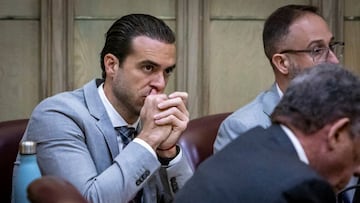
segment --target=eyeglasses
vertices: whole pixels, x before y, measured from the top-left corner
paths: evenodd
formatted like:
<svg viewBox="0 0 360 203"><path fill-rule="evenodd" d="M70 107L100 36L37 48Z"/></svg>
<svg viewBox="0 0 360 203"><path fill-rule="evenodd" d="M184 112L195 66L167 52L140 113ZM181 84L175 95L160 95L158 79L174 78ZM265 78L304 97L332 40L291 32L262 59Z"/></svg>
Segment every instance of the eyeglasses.
<svg viewBox="0 0 360 203"><path fill-rule="evenodd" d="M280 54L288 53L292 54L303 53L309 53L312 58L314 63L317 63L327 61L329 55L329 51L332 51L340 61L342 59L345 42L333 42L329 44L329 47L314 47L313 49L297 50L289 50L291 49L285 50L280 52Z"/></svg>

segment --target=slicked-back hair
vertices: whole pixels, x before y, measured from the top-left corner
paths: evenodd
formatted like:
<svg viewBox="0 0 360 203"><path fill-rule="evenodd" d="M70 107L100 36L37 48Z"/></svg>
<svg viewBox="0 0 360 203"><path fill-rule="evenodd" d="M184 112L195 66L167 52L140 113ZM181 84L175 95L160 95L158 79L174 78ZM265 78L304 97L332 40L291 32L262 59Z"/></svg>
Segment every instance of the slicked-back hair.
<svg viewBox="0 0 360 203"><path fill-rule="evenodd" d="M110 53L117 57L121 65L126 57L131 53L132 49L132 40L136 37L140 36L144 36L166 43L171 44L175 43L175 36L173 32L165 23L165 22L153 16L145 14L130 14L125 16L124 16L114 22L107 32L106 35L105 44L101 52L100 57L102 72L102 77L105 78L106 77L104 61L104 56L109 53Z"/></svg>
<svg viewBox="0 0 360 203"><path fill-rule="evenodd" d="M279 46L289 32L289 28L293 23L297 19L308 13L312 13L317 15L321 17L318 13L317 7L306 5L288 5L281 7L276 10L269 16L265 22L263 32L263 43L265 54L272 64L271 60L272 56L279 51Z"/></svg>
<svg viewBox="0 0 360 203"><path fill-rule="evenodd" d="M274 123L282 122L277 118L286 118L291 125L306 134L311 134L323 128L326 124L330 124L341 118L349 118L350 122L352 135L358 135L360 132L360 82L359 78L338 64L331 64L327 63L320 64L306 70L292 80L283 97L270 117Z"/></svg>

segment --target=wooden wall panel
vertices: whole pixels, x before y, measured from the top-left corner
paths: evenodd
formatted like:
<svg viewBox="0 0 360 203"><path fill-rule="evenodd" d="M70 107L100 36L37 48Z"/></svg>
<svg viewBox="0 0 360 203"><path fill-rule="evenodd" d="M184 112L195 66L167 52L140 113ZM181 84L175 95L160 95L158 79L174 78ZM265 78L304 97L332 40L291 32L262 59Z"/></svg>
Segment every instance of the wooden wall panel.
<svg viewBox="0 0 360 203"><path fill-rule="evenodd" d="M344 0L345 14L345 16L356 16L360 17L360 1L358 0Z"/></svg>
<svg viewBox="0 0 360 203"><path fill-rule="evenodd" d="M232 16L236 16L246 18L267 18L268 14L272 12L276 9L283 5L290 4L300 4L309 5L311 2L311 0L273 0L269 1L259 0L211 0L211 16L213 17L217 16L222 18Z"/></svg>
<svg viewBox="0 0 360 203"><path fill-rule="evenodd" d="M344 63L348 68L352 70L360 76L360 37L359 39L360 33L360 1L356 0L345 0L345 14L344 21L345 19L344 28L345 42Z"/></svg>
<svg viewBox="0 0 360 203"><path fill-rule="evenodd" d="M264 90L270 86L274 80L271 66L269 64L263 51L261 35L263 24L262 22L238 21L232 21L228 22L213 22L210 27L210 35L211 47L209 60L211 60L210 67L210 107L210 114L228 111L232 111L238 108L248 102L257 95L260 91Z"/></svg>
<svg viewBox="0 0 360 203"><path fill-rule="evenodd" d="M74 78L77 78L74 82L75 88L78 88L90 80L94 78L101 78L100 58L100 54L102 47L104 43L104 34L112 22L110 21L76 21L74 28Z"/></svg>
<svg viewBox="0 0 360 203"><path fill-rule="evenodd" d="M32 110L40 100L39 90L40 68L40 48L39 44L40 40L39 36L40 10L39 0L0 0L0 45L1 49L0 54L0 79L1 83L0 88L0 121L16 119L29 117Z"/></svg>
<svg viewBox="0 0 360 203"><path fill-rule="evenodd" d="M360 76L360 37L359 39L360 33L360 21L356 21L352 22L353 21L349 22L345 22L345 52L344 63L346 67L352 70Z"/></svg>
<svg viewBox="0 0 360 203"><path fill-rule="evenodd" d="M76 0L75 3L75 12L76 16L88 16L92 17L96 16L109 17L119 17L126 14L131 13L150 13L153 15L158 16L175 17L175 4L176 0L124 0Z"/></svg>
<svg viewBox="0 0 360 203"><path fill-rule="evenodd" d="M1 49L0 60L0 79L1 83L0 88L0 121L29 117L32 110L39 101L39 83L40 69L39 30L39 22L30 20L2 20L0 23L1 30L0 35L0 45Z"/></svg>
<svg viewBox="0 0 360 203"><path fill-rule="evenodd" d="M39 17L40 5L40 0L1 0L0 3L0 15L1 17L8 16L12 16L12 17L16 16L20 16L28 18L37 18Z"/></svg>

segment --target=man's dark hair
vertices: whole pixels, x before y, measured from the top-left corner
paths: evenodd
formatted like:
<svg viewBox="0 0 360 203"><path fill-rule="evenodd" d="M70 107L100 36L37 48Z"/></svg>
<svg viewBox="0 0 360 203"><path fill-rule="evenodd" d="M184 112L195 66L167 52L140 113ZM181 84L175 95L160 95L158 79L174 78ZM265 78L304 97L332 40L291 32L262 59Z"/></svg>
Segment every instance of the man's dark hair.
<svg viewBox="0 0 360 203"><path fill-rule="evenodd" d="M263 43L265 54L272 64L271 58L274 54L278 52L279 46L289 32L289 28L293 22L307 13L312 13L317 15L321 17L318 13L318 9L316 7L307 5L289 5L278 8L270 15L265 22L263 32Z"/></svg>
<svg viewBox="0 0 360 203"><path fill-rule="evenodd" d="M109 29L106 34L106 39L105 44L101 52L101 60L102 76L104 79L106 75L105 71L104 60L104 56L109 53L110 53L117 57L121 65L127 56L132 50L132 40L136 37L140 36L144 36L163 42L171 44L175 43L175 36L173 32L165 23L165 22L153 16L145 14L129 14L118 19Z"/></svg>
<svg viewBox="0 0 360 203"><path fill-rule="evenodd" d="M284 118L294 127L306 134L310 134L319 130L325 126L341 118L349 117L352 134L360 134L360 82L359 78L338 64L332 64L326 63L320 64L306 70L292 80L283 97L271 115L272 121L276 123L281 122L280 118Z"/></svg>

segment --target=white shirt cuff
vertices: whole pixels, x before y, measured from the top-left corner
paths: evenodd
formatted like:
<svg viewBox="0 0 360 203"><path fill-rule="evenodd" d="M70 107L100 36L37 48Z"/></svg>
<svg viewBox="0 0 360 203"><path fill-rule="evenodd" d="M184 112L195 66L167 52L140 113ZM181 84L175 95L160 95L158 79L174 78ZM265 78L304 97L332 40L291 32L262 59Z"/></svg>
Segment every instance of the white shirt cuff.
<svg viewBox="0 0 360 203"><path fill-rule="evenodd" d="M134 142L135 142L141 145L145 148L157 159L157 157L156 153L148 143L147 143L143 140L138 138L134 138L133 141ZM183 153L181 148L179 145L180 150L178 155L173 159L170 161L168 166L171 166L179 162L180 162Z"/></svg>
<svg viewBox="0 0 360 203"><path fill-rule="evenodd" d="M135 138L134 137L133 142L135 142L143 146L144 147L157 159L157 157L156 153L148 143L147 143L143 140L139 138Z"/></svg>

